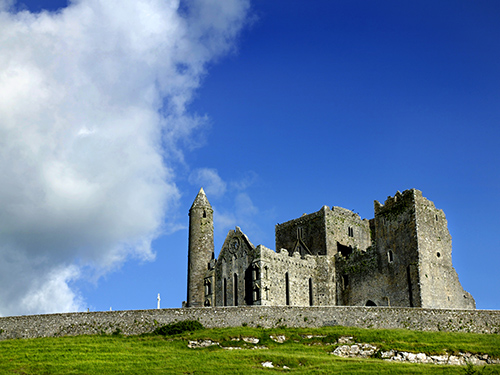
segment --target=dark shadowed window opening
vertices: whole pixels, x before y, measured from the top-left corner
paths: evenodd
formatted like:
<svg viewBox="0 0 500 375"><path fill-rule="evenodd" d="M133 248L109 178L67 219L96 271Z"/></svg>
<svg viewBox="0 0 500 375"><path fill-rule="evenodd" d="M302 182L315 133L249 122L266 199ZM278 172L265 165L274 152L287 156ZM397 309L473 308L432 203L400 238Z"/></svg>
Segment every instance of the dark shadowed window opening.
<svg viewBox="0 0 500 375"><path fill-rule="evenodd" d="M254 300L255 300L253 294L253 280L254 272L255 268L250 267L249 266L245 272L245 294L244 298L246 306L247 305L252 305Z"/></svg>
<svg viewBox="0 0 500 375"><path fill-rule="evenodd" d="M205 280L205 295L209 295L213 293L212 292L211 284L210 280L206 279L208 280Z"/></svg>
<svg viewBox="0 0 500 375"><path fill-rule="evenodd" d="M203 218L206 218L207 216L205 209L203 212Z"/></svg>
<svg viewBox="0 0 500 375"><path fill-rule="evenodd" d="M348 227L348 235L349 237L353 237L353 229L352 227Z"/></svg>
<svg viewBox="0 0 500 375"><path fill-rule="evenodd" d="M367 301L365 306L377 306L376 303L370 300Z"/></svg>
<svg viewBox="0 0 500 375"><path fill-rule="evenodd" d="M223 306L227 306L227 281L225 277L223 280Z"/></svg>
<svg viewBox="0 0 500 375"><path fill-rule="evenodd" d="M290 305L290 296L289 279L289 275L287 272L285 275L285 279L286 297L286 305Z"/></svg>
<svg viewBox="0 0 500 375"><path fill-rule="evenodd" d="M313 306L313 287L312 278L309 278L309 305L312 306Z"/></svg>
<svg viewBox="0 0 500 375"><path fill-rule="evenodd" d="M436 252L438 253L436 254L438 258L441 256L440 252Z"/></svg>
<svg viewBox="0 0 500 375"><path fill-rule="evenodd" d="M388 252L388 262L391 263L392 263L394 259L393 258L393 253L390 249Z"/></svg>
<svg viewBox="0 0 500 375"><path fill-rule="evenodd" d="M407 268L408 290L409 294L409 299L410 307L414 307L413 300L412 282L411 275L411 269L409 265Z"/></svg>
<svg viewBox="0 0 500 375"><path fill-rule="evenodd" d="M337 246L338 252L340 252L342 256L347 257L352 253L352 247L343 245L338 242L337 241Z"/></svg>
<svg viewBox="0 0 500 375"><path fill-rule="evenodd" d="M252 272L252 276L253 280L257 280L260 279L260 274L259 270L260 271L258 267L257 266L253 266Z"/></svg>
<svg viewBox="0 0 500 375"><path fill-rule="evenodd" d="M234 306L238 306L238 277L236 273L233 276L233 286L234 292L233 294Z"/></svg>
<svg viewBox="0 0 500 375"><path fill-rule="evenodd" d="M348 287L349 283L349 279L348 275L343 275L342 278L343 283L343 287L344 289Z"/></svg>

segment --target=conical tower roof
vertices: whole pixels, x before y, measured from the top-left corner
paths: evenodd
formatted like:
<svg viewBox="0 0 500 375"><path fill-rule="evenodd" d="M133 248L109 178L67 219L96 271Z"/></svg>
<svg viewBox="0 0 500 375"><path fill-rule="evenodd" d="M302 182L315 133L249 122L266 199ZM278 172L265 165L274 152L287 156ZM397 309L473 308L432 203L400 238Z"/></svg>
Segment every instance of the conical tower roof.
<svg viewBox="0 0 500 375"><path fill-rule="evenodd" d="M192 205L190 210L194 208L202 207L205 208L211 208L211 206L208 200L204 191L203 187L201 187L198 194L195 199Z"/></svg>

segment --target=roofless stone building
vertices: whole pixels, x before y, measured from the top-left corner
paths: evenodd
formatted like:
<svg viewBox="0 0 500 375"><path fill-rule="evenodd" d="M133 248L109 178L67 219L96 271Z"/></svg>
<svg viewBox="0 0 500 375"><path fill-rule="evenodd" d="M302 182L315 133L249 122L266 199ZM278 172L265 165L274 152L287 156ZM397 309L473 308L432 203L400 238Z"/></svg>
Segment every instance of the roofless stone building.
<svg viewBox="0 0 500 375"><path fill-rule="evenodd" d="M355 213L344 208L323 206L319 211L276 225L276 252L262 245L254 246L246 235L237 227L229 232L216 260L214 256L213 225L213 210L204 192L201 188L189 212L189 238L187 307L197 307L257 305L278 306L379 306L475 309L475 300L461 285L451 259L452 245L445 214L415 189L398 192L381 204L375 200L375 216L372 220L362 219Z"/></svg>

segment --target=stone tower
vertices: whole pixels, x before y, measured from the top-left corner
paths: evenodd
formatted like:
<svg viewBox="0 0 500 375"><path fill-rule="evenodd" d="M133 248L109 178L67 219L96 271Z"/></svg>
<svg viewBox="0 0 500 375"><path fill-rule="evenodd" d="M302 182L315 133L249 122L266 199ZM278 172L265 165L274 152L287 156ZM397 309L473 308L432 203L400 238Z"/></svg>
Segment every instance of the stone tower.
<svg viewBox="0 0 500 375"><path fill-rule="evenodd" d="M214 239L213 210L205 194L203 188L201 188L189 211L189 238L188 261L188 280L187 307L202 307L204 302L204 277L209 267L211 260L214 259Z"/></svg>
<svg viewBox="0 0 500 375"><path fill-rule="evenodd" d="M448 230L446 217L443 211L435 207L434 203L422 196L422 192L412 188L401 193L397 192L394 197L389 197L383 205L375 200L375 210L374 231L376 236L375 240L379 254L380 275L386 275L386 281L383 289L386 297L392 306L404 306L430 308L456 308L475 309L475 302L471 295L462 288L455 270L452 265L452 254L451 236Z"/></svg>

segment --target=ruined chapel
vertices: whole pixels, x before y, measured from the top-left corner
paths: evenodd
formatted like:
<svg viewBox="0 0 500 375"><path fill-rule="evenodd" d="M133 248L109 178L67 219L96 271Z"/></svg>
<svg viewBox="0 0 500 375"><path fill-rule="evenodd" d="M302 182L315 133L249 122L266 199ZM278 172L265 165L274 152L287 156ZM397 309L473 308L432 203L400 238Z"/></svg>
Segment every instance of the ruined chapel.
<svg viewBox="0 0 500 375"><path fill-rule="evenodd" d="M475 309L475 302L472 296L462 288L452 262L452 247L445 214L415 189L398 192L383 203L374 202L374 219L360 219L358 214L344 208L323 206L319 211L276 225L276 252L262 245L255 246L238 227L228 233L217 260L214 255L213 210L204 192L201 188L189 212L188 291L185 306L196 307L264 305L269 306L378 306Z"/></svg>

